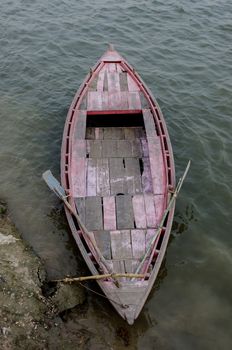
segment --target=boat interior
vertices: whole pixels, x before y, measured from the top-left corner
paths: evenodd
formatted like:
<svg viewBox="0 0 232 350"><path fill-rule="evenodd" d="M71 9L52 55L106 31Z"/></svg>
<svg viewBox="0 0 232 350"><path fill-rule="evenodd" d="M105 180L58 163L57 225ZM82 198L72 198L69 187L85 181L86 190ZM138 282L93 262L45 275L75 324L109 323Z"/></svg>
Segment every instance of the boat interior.
<svg viewBox="0 0 232 350"><path fill-rule="evenodd" d="M81 116L85 117L85 135L84 140L75 140L72 149L72 165L73 177L78 181L73 181L73 194L77 211L88 230L93 232L97 244L101 252L115 273L133 273L144 255L161 219L164 208L164 168L160 140L158 136L151 110L147 109L140 112L125 114L96 114L80 113L76 127L77 132L80 132ZM156 247L157 255L162 241L162 233Z"/></svg>

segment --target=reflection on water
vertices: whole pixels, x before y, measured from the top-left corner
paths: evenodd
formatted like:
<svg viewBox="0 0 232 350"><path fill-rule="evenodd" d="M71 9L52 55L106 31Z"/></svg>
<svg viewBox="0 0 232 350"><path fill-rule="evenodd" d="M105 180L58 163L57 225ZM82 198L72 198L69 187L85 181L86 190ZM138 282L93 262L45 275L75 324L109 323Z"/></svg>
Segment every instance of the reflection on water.
<svg viewBox="0 0 232 350"><path fill-rule="evenodd" d="M170 240L177 234L181 234L188 230L189 226L192 221L194 221L196 222L197 220L194 215L194 209L193 205L189 204L186 207L185 211L181 212L176 211L172 227L172 231Z"/></svg>
<svg viewBox="0 0 232 350"><path fill-rule="evenodd" d="M51 209L49 213L47 214L48 218L50 218L54 225L58 230L64 230L68 231L69 226L66 218L64 210L63 203L60 203L59 208L58 206Z"/></svg>

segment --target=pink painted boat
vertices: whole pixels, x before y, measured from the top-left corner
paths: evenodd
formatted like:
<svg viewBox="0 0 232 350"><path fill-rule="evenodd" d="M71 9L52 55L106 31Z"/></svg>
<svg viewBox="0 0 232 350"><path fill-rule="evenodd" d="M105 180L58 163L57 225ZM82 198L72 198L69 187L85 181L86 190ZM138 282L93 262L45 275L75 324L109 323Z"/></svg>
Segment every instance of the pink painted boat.
<svg viewBox="0 0 232 350"><path fill-rule="evenodd" d="M80 229L74 216L66 207L66 214L74 238L92 274L96 275L114 272L123 274L140 273L144 274L144 278L119 278L119 287L111 277L96 281L118 313L130 324L137 318L148 296L155 281L166 250L174 214L174 204L163 221L162 219L170 199L170 192L175 186L175 173L173 155L168 133L162 113L156 101L137 73L118 52L111 47L90 71L74 98L68 113L63 136L61 163L62 185L69 195L68 200L74 212L78 214L86 228L92 235L97 247L86 236L83 228ZM104 265L100 255L104 257Z"/></svg>

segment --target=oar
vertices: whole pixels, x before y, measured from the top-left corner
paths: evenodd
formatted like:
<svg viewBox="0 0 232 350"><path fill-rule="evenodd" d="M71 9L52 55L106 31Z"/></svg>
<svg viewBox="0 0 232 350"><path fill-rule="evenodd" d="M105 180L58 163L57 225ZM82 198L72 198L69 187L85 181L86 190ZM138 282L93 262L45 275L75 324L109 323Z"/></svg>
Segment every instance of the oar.
<svg viewBox="0 0 232 350"><path fill-rule="evenodd" d="M50 170L48 170L44 172L42 176L44 180L50 189L63 201L66 206L76 219L80 228L81 228L83 232L90 241L99 257L101 261L105 267L109 272L113 273L112 269L111 268L106 261L96 244L93 233L88 231L88 230L82 221L79 215L74 211L72 207L69 203L66 198L67 198L66 193L64 189L60 184L56 178L55 178Z"/></svg>
<svg viewBox="0 0 232 350"><path fill-rule="evenodd" d="M153 248L153 244L154 244L156 240L159 236L162 230L164 222L176 199L179 193L183 183L185 179L189 169L191 163L190 159L185 170L182 177L179 180L175 190L164 213L162 218L158 227L158 229L154 236L151 240L149 244L149 246L142 260L138 266L135 272L135 274L138 274L147 258L150 254Z"/></svg>

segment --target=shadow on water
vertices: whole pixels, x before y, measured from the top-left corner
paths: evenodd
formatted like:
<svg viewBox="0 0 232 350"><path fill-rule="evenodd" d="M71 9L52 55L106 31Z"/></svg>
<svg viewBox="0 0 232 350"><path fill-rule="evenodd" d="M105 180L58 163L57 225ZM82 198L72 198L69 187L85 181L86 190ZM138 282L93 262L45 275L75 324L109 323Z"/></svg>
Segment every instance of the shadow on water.
<svg viewBox="0 0 232 350"><path fill-rule="evenodd" d="M176 212L174 218L170 240L170 243L175 235L179 235L182 234L187 231L191 222L196 222L197 220L194 213L194 207L192 204L188 204L183 212Z"/></svg>
<svg viewBox="0 0 232 350"><path fill-rule="evenodd" d="M53 207L47 215L48 218L53 222L54 226L58 231L65 232L67 237L65 244L65 249L67 249L74 258L76 263L77 268L75 276L79 276L88 274L89 273L87 267L74 239L65 214L63 202L59 202L59 206ZM68 275L70 274L66 274L62 276L56 276L56 278L62 278L70 276Z"/></svg>

